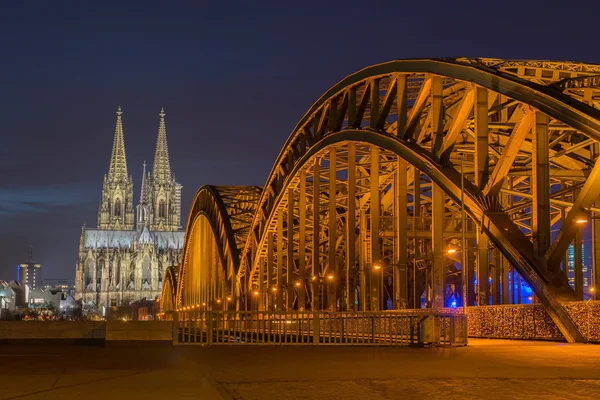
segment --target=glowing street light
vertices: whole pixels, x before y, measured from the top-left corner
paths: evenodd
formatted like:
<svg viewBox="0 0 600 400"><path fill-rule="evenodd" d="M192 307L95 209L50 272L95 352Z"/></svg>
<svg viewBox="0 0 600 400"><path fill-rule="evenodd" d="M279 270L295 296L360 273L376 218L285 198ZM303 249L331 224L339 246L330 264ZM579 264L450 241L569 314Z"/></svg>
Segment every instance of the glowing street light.
<svg viewBox="0 0 600 400"><path fill-rule="evenodd" d="M594 287L590 287L589 290L590 294L591 293L595 292L595 288Z"/></svg>
<svg viewBox="0 0 600 400"><path fill-rule="evenodd" d="M232 300L233 299L229 296L228 295L227 300L228 302Z"/></svg>
<svg viewBox="0 0 600 400"><path fill-rule="evenodd" d="M278 292L276 291L278 290L276 286L274 286L274 288L273 286L271 290L274 292Z"/></svg>
<svg viewBox="0 0 600 400"><path fill-rule="evenodd" d="M334 280L334 276L333 274L329 274L328 276L327 274L327 279L330 281Z"/></svg>
<svg viewBox="0 0 600 400"><path fill-rule="evenodd" d="M373 264L373 269L378 271L379 270L383 267L382 266L380 263L377 262Z"/></svg>
<svg viewBox="0 0 600 400"><path fill-rule="evenodd" d="M452 247L452 248L447 249L446 253L447 252L449 254L455 254L457 251L457 249Z"/></svg>
<svg viewBox="0 0 600 400"><path fill-rule="evenodd" d="M259 293L256 289L253 293L254 296L258 296L259 294Z"/></svg>
<svg viewBox="0 0 600 400"><path fill-rule="evenodd" d="M301 286L301 282L300 281L296 281L294 285L297 287L300 287Z"/></svg>
<svg viewBox="0 0 600 400"><path fill-rule="evenodd" d="M589 220L585 217L580 217L574 220L575 223L581 225L586 224L588 221Z"/></svg>

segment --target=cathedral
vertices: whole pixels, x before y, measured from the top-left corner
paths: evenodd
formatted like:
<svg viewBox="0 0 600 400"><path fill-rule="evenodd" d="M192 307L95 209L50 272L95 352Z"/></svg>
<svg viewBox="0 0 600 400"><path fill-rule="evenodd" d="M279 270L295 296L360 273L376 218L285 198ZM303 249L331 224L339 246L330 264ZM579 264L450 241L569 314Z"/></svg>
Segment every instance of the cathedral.
<svg viewBox="0 0 600 400"><path fill-rule="evenodd" d="M82 299L83 304L98 307L105 314L107 309L145 298L149 300L160 296L165 268L179 264L185 233L181 226L181 185L177 183L171 171L168 151L164 110L161 109L157 141L152 172L146 172L146 165L144 161L139 202L134 208L133 185L132 177L128 175L121 110L119 106L108 174L104 176L97 228L92 229L84 225L82 229L76 273L76 299Z"/></svg>

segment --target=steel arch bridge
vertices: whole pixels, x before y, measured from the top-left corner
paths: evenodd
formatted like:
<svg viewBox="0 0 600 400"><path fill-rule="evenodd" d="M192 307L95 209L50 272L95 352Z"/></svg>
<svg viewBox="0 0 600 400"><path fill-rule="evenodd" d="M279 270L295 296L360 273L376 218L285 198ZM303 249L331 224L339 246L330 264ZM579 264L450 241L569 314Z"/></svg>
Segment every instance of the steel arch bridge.
<svg viewBox="0 0 600 400"><path fill-rule="evenodd" d="M563 302L583 298L581 247L582 224L591 223L594 259L600 252L600 220L595 217L600 210L600 162L600 65L565 62L458 58L401 60L370 66L343 79L319 97L297 124L279 154L263 188L204 186L198 190L189 216L183 256L178 275L163 286L162 311L186 310L191 308L253 310L337 310L356 311L419 308L424 297L426 307L442 308L463 295L469 305L513 304L516 273L529 284L567 341L586 341L563 306ZM567 249L574 244L574 291L568 280ZM595 282L600 282L599 268L594 268ZM468 218L462 222L462 206Z"/></svg>

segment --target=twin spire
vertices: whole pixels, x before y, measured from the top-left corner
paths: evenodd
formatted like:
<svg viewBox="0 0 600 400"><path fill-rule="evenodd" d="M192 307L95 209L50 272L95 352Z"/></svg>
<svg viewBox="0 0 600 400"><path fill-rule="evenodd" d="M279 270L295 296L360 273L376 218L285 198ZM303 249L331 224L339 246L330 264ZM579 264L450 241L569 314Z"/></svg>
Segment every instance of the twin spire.
<svg viewBox="0 0 600 400"><path fill-rule="evenodd" d="M109 168L108 179L114 181L122 181L126 182L128 179L128 175L126 158L124 140L122 121L122 113L120 105L116 111L117 119L111 159Z"/></svg>
<svg viewBox="0 0 600 400"><path fill-rule="evenodd" d="M128 179L128 175L122 120L122 111L120 105L116 111L117 117L113 146L109 169L108 178L109 181L121 181L126 182ZM154 180L161 183L167 182L172 179L168 150L166 131L164 108L161 108L158 136L156 146L153 170ZM144 180L146 175L145 168L146 166L144 161Z"/></svg>
<svg viewBox="0 0 600 400"><path fill-rule="evenodd" d="M158 134L153 167L153 178L158 183L165 183L170 181L172 177L171 173L168 149L165 123L164 116L165 118L164 108L161 108Z"/></svg>

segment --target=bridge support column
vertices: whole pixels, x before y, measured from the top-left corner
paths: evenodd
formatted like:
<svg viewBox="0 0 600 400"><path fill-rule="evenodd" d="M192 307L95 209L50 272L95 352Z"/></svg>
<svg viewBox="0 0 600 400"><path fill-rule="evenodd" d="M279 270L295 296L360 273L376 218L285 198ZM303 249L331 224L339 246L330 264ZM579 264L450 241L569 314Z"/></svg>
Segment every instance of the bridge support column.
<svg viewBox="0 0 600 400"><path fill-rule="evenodd" d="M476 139L475 143L474 162L475 173L474 180L475 185L483 189L487 183L489 171L489 159L488 146L489 142L488 119L488 90L477 86L476 91L475 120L475 133ZM489 259L488 238L479 228L477 236L477 268L478 296L477 305L489 305Z"/></svg>
<svg viewBox="0 0 600 400"><path fill-rule="evenodd" d="M356 243L356 204L355 200L356 188L356 171L355 167L356 159L355 143L349 143L347 151L348 153L348 184L347 186L348 198L346 214L346 283L345 287L346 291L346 310L356 310L355 301L356 259L356 253L355 249Z"/></svg>
<svg viewBox="0 0 600 400"><path fill-rule="evenodd" d="M328 205L328 245L327 286L327 297L328 309L331 311L336 311L337 305L337 287L341 277L336 258L337 248L337 207L336 203L337 181L337 156L335 148L331 148L329 155L329 170ZM333 279L328 278L333 274Z"/></svg>
<svg viewBox="0 0 600 400"><path fill-rule="evenodd" d="M576 234L573 242L574 260L573 272L575 288L575 293L578 300L583 300L584 279L583 274L583 265L582 252L583 248L582 243L582 233L579 229Z"/></svg>
<svg viewBox="0 0 600 400"><path fill-rule="evenodd" d="M419 283L419 278L421 274L417 267L417 261L422 259L421 248L421 239L418 238L417 231L422 229L421 216L421 190L420 185L421 177L421 173L417 168L413 167L413 220L412 224L413 234L413 260L412 273L413 277L412 288L412 299L411 306L415 309L421 308L421 294L422 296L421 286Z"/></svg>
<svg viewBox="0 0 600 400"><path fill-rule="evenodd" d="M477 305L489 305L489 239L485 233L478 231L477 234L476 254L477 268L477 272L476 276L478 289L477 292Z"/></svg>
<svg viewBox="0 0 600 400"><path fill-rule="evenodd" d="M257 289L259 294L257 297L258 307L258 311L265 311L265 292L264 287L265 265L265 261L263 256L260 256L259 261L259 268L258 287ZM267 291L268 294L268 288Z"/></svg>
<svg viewBox="0 0 600 400"><path fill-rule="evenodd" d="M509 275L510 267L508 262L506 258L502 255L500 256L501 262L501 268L502 280L501 284L502 290L501 303L498 304L510 304L509 287Z"/></svg>
<svg viewBox="0 0 600 400"><path fill-rule="evenodd" d="M445 306L445 301L444 296L445 288L444 241L443 237L444 223L445 203L443 190L436 184L432 182L432 252L433 256L431 284L432 286L432 308L441 308Z"/></svg>
<svg viewBox="0 0 600 400"><path fill-rule="evenodd" d="M298 176L300 176L299 197L299 206L298 210L299 214L299 259L298 266L299 278L298 285L295 285L297 291L298 305L298 311L305 311L306 307L306 246L306 173L303 169Z"/></svg>
<svg viewBox="0 0 600 400"><path fill-rule="evenodd" d="M533 167L530 185L533 196L532 203L532 231L534 250L535 255L542 261L550 243L550 223L551 219L550 210L550 189L549 166L548 131L548 125L549 121L548 116L536 110L536 125L533 137L533 148L532 161Z"/></svg>
<svg viewBox="0 0 600 400"><path fill-rule="evenodd" d="M321 273L320 268L320 159L317 158L313 166L313 222L312 265L312 286L312 300L311 302L313 311L320 309L320 303L319 294Z"/></svg>
<svg viewBox="0 0 600 400"><path fill-rule="evenodd" d="M593 300L600 300L600 220L598 215L594 215L592 222L592 252L591 272L590 274L591 278L590 287L594 289L590 293ZM593 156L596 160L600 155L600 143L596 143L592 146ZM600 208L600 199L597 199L594 204L595 208Z"/></svg>
<svg viewBox="0 0 600 400"><path fill-rule="evenodd" d="M277 282L276 287L276 311L283 311L283 261L284 256L283 241L283 226L284 218L282 208L277 213L277 274L276 278Z"/></svg>
<svg viewBox="0 0 600 400"><path fill-rule="evenodd" d="M379 282L383 280L384 268L383 261L381 256L379 232L380 234L380 196L379 181L380 153L378 147L371 145L371 152L370 188L371 202L370 212L371 260L371 265L368 266L370 275L375 281L371 280L372 285L371 290L371 310L381 310L381 299L380 286ZM373 268L376 263L381 267L376 270Z"/></svg>
<svg viewBox="0 0 600 400"><path fill-rule="evenodd" d="M359 210L359 224L360 228L359 235L359 247L360 245L359 254L359 294L360 298L359 305L359 311L368 311L367 301L366 268L367 251L366 234L367 217L364 209Z"/></svg>
<svg viewBox="0 0 600 400"><path fill-rule="evenodd" d="M269 311L273 311L274 307L275 299L276 294L273 291L273 278L274 256L274 232L268 232L267 235L267 274L266 280L267 282L266 287L267 309Z"/></svg>
<svg viewBox="0 0 600 400"><path fill-rule="evenodd" d="M492 277L492 304L497 305L501 304L501 294L500 290L501 286L501 255L499 250L494 247L493 252L493 265L494 265Z"/></svg>
<svg viewBox="0 0 600 400"><path fill-rule="evenodd" d="M287 257L286 290L286 310L292 310L294 301L294 271L295 267L294 256L294 212L295 206L294 189L290 187L288 190L287 217L287 226L286 230L287 236Z"/></svg>
<svg viewBox="0 0 600 400"><path fill-rule="evenodd" d="M407 307L407 286L408 282L407 275L408 239L407 225L408 221L407 208L407 162L398 156L396 172L394 179L394 200L395 210L394 214L395 238L394 245L395 243L394 255L396 259L394 274L394 300L393 309L403 309Z"/></svg>

